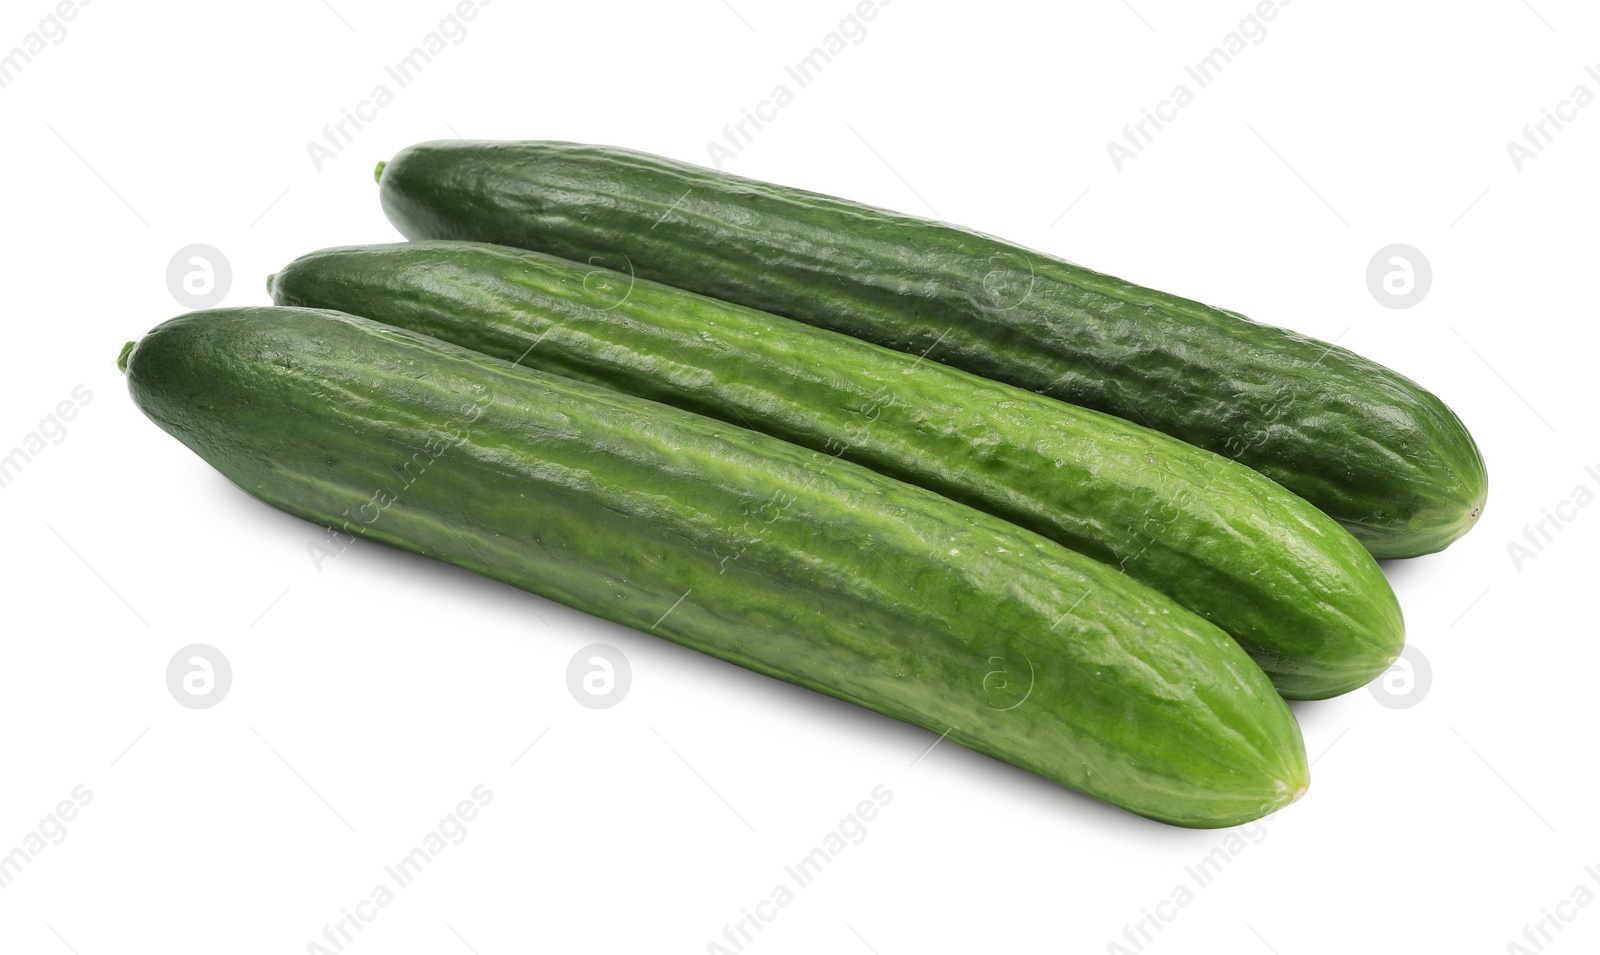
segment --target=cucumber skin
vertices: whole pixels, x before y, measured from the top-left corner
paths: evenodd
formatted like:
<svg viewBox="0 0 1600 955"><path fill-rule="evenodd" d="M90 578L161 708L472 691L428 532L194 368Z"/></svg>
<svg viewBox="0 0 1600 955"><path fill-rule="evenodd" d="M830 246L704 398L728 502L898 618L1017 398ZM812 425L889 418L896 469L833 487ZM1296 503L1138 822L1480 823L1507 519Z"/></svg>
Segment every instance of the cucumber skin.
<svg viewBox="0 0 1600 955"><path fill-rule="evenodd" d="M1229 312L1139 286L970 230L619 148L566 143L445 141L411 146L387 163L379 180L382 206L393 224L410 239L466 239L523 247L578 261L628 262L638 276L801 320L1134 421L1246 464L1295 492L1340 522L1378 558L1412 557L1441 550L1476 524L1488 482L1478 447L1456 415L1438 398L1406 377L1341 348Z"/></svg>
<svg viewBox="0 0 1600 955"><path fill-rule="evenodd" d="M807 325L621 274L525 251L473 243L422 242L325 250L296 259L269 282L275 304L331 309L374 318L522 365L684 408L844 458L989 512L1125 571L1216 624L1240 642L1288 699L1322 699L1361 687L1390 667L1405 641L1400 607L1380 568L1358 542L1320 511L1248 468L1140 426Z"/></svg>
<svg viewBox="0 0 1600 955"><path fill-rule="evenodd" d="M1264 675L1226 634L1122 574L988 515L851 464L693 414L500 362L414 333L338 313L305 309L243 308L191 313L154 328L125 358L130 394L144 413L251 495L305 519L454 564L761 672L933 730L967 746L1151 818L1189 827L1226 827L1261 817L1298 797L1308 780L1297 722ZM994 679L998 668L1020 672L1028 660L1032 679L1022 699Z"/></svg>

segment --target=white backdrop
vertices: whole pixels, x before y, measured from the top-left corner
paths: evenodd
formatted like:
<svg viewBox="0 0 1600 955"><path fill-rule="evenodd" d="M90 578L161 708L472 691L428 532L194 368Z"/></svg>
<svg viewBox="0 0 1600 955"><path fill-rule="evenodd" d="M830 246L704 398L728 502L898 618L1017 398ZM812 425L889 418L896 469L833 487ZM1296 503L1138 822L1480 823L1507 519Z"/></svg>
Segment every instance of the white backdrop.
<svg viewBox="0 0 1600 955"><path fill-rule="evenodd" d="M0 60L7 335L0 454L16 448L0 492L5 561L0 811L0 949L21 952L603 952L978 952L1593 952L1600 938L1600 853L1591 768L1600 443L1593 419L1600 11L1576 0L1326 4L1230 0L867 4L757 0L566 4L449 0L290 0L276 4L11 0L0 14ZM771 118L722 163L727 170L948 220L1347 346L1424 382L1462 414L1487 455L1492 493L1478 529L1443 554L1386 567L1405 606L1413 652L1385 690L1296 707L1314 764L1310 794L1275 817L1235 832L1192 832L1146 823L914 730L450 568L362 543L317 566L307 548L324 535L247 497L136 412L113 362L122 343L186 308L167 278L178 250L210 245L224 304L265 303L264 277L318 246L396 239L378 208L372 165L413 141L450 137L567 139L624 145L708 164L726 126L759 109ZM629 693L608 710L580 706L566 684L569 660L591 643L612 646L632 668ZM193 643L227 659L232 683L215 707L180 706L166 680L169 660ZM833 832L846 848L748 941L723 936ZM1407 309L1368 288L1368 262L1398 242L1428 260L1432 286ZM786 71L837 31L843 46L802 89ZM389 72L437 31L443 45L402 87ZM420 846L432 861L401 889L386 870ZM1201 64L1234 31L1243 45L1219 70ZM384 883L392 901L361 906Z"/></svg>

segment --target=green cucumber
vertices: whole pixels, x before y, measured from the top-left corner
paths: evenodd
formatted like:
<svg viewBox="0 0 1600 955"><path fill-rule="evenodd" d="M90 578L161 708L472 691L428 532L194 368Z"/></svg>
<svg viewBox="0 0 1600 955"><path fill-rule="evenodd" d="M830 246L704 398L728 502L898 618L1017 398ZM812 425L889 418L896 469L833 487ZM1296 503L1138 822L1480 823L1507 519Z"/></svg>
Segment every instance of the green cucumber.
<svg viewBox="0 0 1600 955"><path fill-rule="evenodd" d="M1440 550L1470 529L1483 507L1487 478L1478 448L1454 412L1417 383L1346 350L1229 312L1145 288L973 231L623 149L565 143L447 141L411 146L385 165L379 178L382 205L391 221L410 239L467 239L523 247L578 261L627 262L632 274L797 319L1143 424L1253 467L1333 516L1379 558L1408 557Z"/></svg>
<svg viewBox="0 0 1600 955"><path fill-rule="evenodd" d="M1222 631L1130 577L1002 520L851 463L725 423L578 381L528 370L403 329L330 311L244 307L192 313L159 325L122 357L131 395L146 415L255 498L311 521L457 565L754 670L884 713L1150 818L1191 827L1230 826L1260 817L1298 798L1308 783L1298 725L1259 667Z"/></svg>
<svg viewBox="0 0 1600 955"><path fill-rule="evenodd" d="M1377 563L1346 531L1315 508L1253 470L1149 429L839 334L630 276L522 250L471 243L421 242L321 251L293 261L268 283L276 304L333 309L384 321L523 365L670 404L850 460L997 515L1120 569L1165 593L1236 637L1287 698L1320 699L1360 687L1387 669L1401 650L1404 630L1399 606Z"/></svg>

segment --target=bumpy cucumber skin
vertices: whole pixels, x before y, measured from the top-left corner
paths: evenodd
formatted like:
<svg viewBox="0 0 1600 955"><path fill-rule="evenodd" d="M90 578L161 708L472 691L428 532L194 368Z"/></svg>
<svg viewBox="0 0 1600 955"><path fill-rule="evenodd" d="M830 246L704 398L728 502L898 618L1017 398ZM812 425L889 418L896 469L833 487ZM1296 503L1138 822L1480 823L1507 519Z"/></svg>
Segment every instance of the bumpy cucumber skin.
<svg viewBox="0 0 1600 955"><path fill-rule="evenodd" d="M1248 468L1149 429L822 329L622 274L521 250L473 243L419 242L325 250L293 261L269 282L276 304L326 308L374 318L533 368L598 384L741 425L858 463L1000 516L1127 572L1216 624L1240 642L1288 699L1322 699L1363 686L1390 666L1405 642L1400 606L1375 560L1340 526L1306 502Z"/></svg>
<svg viewBox="0 0 1600 955"><path fill-rule="evenodd" d="M401 329L324 310L248 308L191 313L154 328L126 357L130 394L144 413L251 495L302 518L470 569L743 666L939 732L957 742L1151 818L1192 828L1229 826L1258 818L1297 798L1308 783L1304 749L1294 718L1260 670L1225 633L1128 577L1004 521L863 468L756 433L603 388L523 369Z"/></svg>
<svg viewBox="0 0 1600 955"><path fill-rule="evenodd" d="M970 230L618 148L554 142L446 142L408 147L387 164L379 180L383 208L396 227L411 239L469 239L527 248L578 261L630 266L633 274L818 325L1143 424L1255 468L1335 517L1378 558L1410 557L1441 550L1474 526L1484 502L1488 480L1478 448L1457 416L1435 396L1408 378L1341 348L1225 311L1139 286Z"/></svg>

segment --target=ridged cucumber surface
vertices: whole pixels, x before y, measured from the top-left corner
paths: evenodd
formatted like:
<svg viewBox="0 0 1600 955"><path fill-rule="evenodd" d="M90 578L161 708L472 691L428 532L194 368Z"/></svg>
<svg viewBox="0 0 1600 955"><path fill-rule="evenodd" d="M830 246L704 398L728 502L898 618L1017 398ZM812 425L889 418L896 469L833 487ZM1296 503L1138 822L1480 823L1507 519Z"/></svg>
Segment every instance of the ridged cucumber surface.
<svg viewBox="0 0 1600 955"><path fill-rule="evenodd" d="M380 169L382 208L403 234L412 239L467 239L523 247L582 262L596 260L643 277L814 324L1143 424L1253 467L1335 517L1377 557L1409 557L1442 549L1474 526L1486 497L1486 472L1476 444L1455 414L1434 395L1406 377L1337 346L1128 282L970 230L624 149L557 142L470 142L457 140L411 146Z"/></svg>
<svg viewBox="0 0 1600 955"><path fill-rule="evenodd" d="M385 321L525 366L592 382L754 429L860 464L1000 516L1104 562L1158 589L1236 637L1287 698L1320 700L1362 686L1391 666L1404 642L1400 605L1374 559L1331 518L1253 470L1150 429L819 328L622 274L522 250L473 243L419 242L318 251L292 262L269 282L276 304L333 309Z"/></svg>
<svg viewBox="0 0 1600 955"><path fill-rule="evenodd" d="M766 674L865 706L1151 818L1194 827L1228 826L1255 819L1296 799L1308 783L1305 755L1296 720L1260 670L1224 632L1126 575L995 517L862 467L715 420L603 388L521 368L405 330L329 311L250 307L190 313L155 328L121 357L132 397L144 413L248 493L308 520L458 565Z"/></svg>

